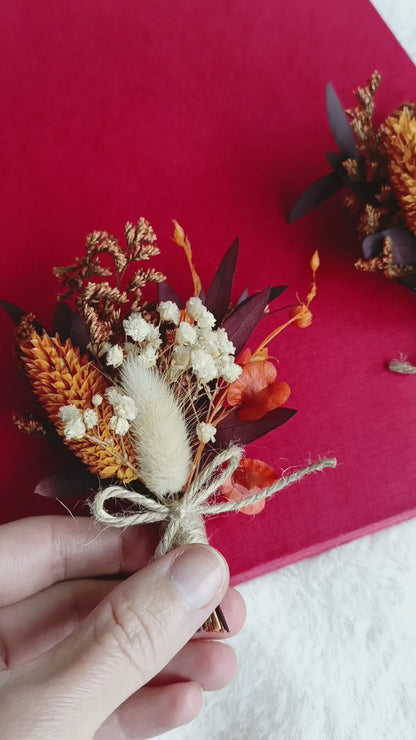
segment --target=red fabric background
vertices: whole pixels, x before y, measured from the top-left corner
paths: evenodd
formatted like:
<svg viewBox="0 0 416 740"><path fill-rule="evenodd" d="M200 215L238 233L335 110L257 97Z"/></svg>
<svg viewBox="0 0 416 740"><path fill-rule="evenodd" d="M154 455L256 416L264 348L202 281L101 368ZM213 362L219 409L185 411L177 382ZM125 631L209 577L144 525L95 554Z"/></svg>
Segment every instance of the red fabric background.
<svg viewBox="0 0 416 740"><path fill-rule="evenodd" d="M380 116L415 93L415 69L370 4L362 0L277 3L273 0L173 0L169 3L158 0L54 0L3 0L0 6L0 81L2 112L0 128L1 296L35 311L43 322L50 323L57 286L51 272L53 265L69 263L82 252L85 234L97 227L121 236L124 223L145 214L157 231L168 277L185 295L190 286L177 250L169 240L172 218L178 219L191 237L201 275L207 284L225 248L240 234L241 256L235 292L249 285L252 292L269 283L291 282L293 289L282 297L282 304L292 300L296 289L304 296L310 280L309 257L318 246L322 260L313 326L306 331L290 328L273 347L280 360L280 377L292 385L291 405L300 411L286 426L254 445L250 453L282 469L326 454L337 455L339 467L292 487L268 504L263 514L251 519L240 514L215 519L208 524L213 541L228 557L235 582L416 513L414 448L416 405L414 378L391 375L384 366L390 358L415 349L414 293L381 277L355 273L352 263L359 249L339 200L331 201L295 226L285 224L288 208L306 185L327 171L323 152L334 147L326 120L324 102L326 80L331 79L346 105L352 104L351 90L378 67L384 78L377 100ZM44 443L23 437L8 421L11 408L24 409L27 396L10 356L13 332L9 320L1 315L2 365L0 432L2 456L1 520L61 508L32 494L35 482L58 465ZM274 325L271 317L263 322L262 333Z"/></svg>

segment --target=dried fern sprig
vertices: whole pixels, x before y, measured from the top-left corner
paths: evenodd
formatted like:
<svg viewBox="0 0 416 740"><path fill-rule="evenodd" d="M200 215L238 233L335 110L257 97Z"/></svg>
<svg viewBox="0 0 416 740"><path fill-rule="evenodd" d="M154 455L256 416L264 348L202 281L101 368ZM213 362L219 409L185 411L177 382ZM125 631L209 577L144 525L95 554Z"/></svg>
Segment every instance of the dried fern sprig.
<svg viewBox="0 0 416 740"><path fill-rule="evenodd" d="M12 420L16 427L21 431L31 436L46 437L47 431L44 423L31 414L24 414L12 413Z"/></svg>

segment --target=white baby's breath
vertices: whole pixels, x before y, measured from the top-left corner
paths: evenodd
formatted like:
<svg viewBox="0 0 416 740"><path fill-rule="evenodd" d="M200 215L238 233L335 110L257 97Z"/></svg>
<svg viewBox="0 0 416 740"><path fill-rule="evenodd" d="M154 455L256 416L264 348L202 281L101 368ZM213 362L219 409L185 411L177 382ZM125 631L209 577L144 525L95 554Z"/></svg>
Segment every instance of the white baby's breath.
<svg viewBox="0 0 416 740"><path fill-rule="evenodd" d="M131 421L135 419L137 411L134 400L130 397L122 393L115 387L111 387L106 390L106 397L113 407L114 410L117 417Z"/></svg>
<svg viewBox="0 0 416 740"><path fill-rule="evenodd" d="M129 422L126 418L123 418L115 415L110 418L109 425L110 430L114 431L116 435L124 436L128 431L130 427Z"/></svg>
<svg viewBox="0 0 416 740"><path fill-rule="evenodd" d="M88 409L84 411L83 416L83 420L86 427L86 429L92 429L93 427L98 425L98 417L97 412L92 409Z"/></svg>
<svg viewBox="0 0 416 740"><path fill-rule="evenodd" d="M235 347L228 337L226 330L223 328L218 328L215 332L216 340L218 348L221 354L235 355Z"/></svg>
<svg viewBox="0 0 416 740"><path fill-rule="evenodd" d="M187 322L181 322L176 332L175 337L175 343L178 345L195 345L197 341L197 333L194 327Z"/></svg>
<svg viewBox="0 0 416 740"><path fill-rule="evenodd" d="M114 345L106 352L106 361L107 365L115 367L119 367L123 362L124 357L122 348L118 345Z"/></svg>
<svg viewBox="0 0 416 740"><path fill-rule="evenodd" d="M64 406L60 407L59 411L59 415L63 423L65 424L70 421L75 421L81 418L81 413L79 409L75 406L71 404Z"/></svg>
<svg viewBox="0 0 416 740"><path fill-rule="evenodd" d="M209 442L214 442L216 434L216 427L211 424L202 422L197 424L196 429L197 436L199 441L203 444L207 444Z"/></svg>
<svg viewBox="0 0 416 740"><path fill-rule="evenodd" d="M203 383L207 383L218 377L217 369L215 361L209 353L203 350L197 349L191 352L191 359L192 369L198 380Z"/></svg>
<svg viewBox="0 0 416 740"><path fill-rule="evenodd" d="M157 350L152 344L148 344L138 355L138 357L143 365L148 368L155 367L157 363Z"/></svg>
<svg viewBox="0 0 416 740"><path fill-rule="evenodd" d="M149 333L154 326L146 321L139 313L133 313L128 318L123 321L123 325L126 336L130 337L134 340L132 341L141 342L148 338Z"/></svg>
<svg viewBox="0 0 416 740"><path fill-rule="evenodd" d="M64 436L69 441L73 439L82 439L86 432L86 427L83 420L82 415L79 409L72 405L68 405L59 409L59 415L64 424Z"/></svg>
<svg viewBox="0 0 416 740"><path fill-rule="evenodd" d="M159 313L161 321L173 323L178 326L180 319L180 311L176 303L169 300L160 302L157 308Z"/></svg>
<svg viewBox="0 0 416 740"><path fill-rule="evenodd" d="M200 328L210 328L212 329L215 325L215 318L213 314L209 311L206 308L199 297L194 297L188 299L186 306L189 316L194 319Z"/></svg>
<svg viewBox="0 0 416 740"><path fill-rule="evenodd" d="M97 407L101 405L103 401L103 397L99 394L94 394L91 399L93 406Z"/></svg>
<svg viewBox="0 0 416 740"><path fill-rule="evenodd" d="M145 341L146 345L150 345L156 349L158 349L162 343L162 341L158 327L153 325L149 325L148 333Z"/></svg>
<svg viewBox="0 0 416 740"><path fill-rule="evenodd" d="M220 371L221 376L228 384L232 383L240 377L242 370L241 366L233 362L225 362ZM219 363L217 363L219 366L220 367Z"/></svg>

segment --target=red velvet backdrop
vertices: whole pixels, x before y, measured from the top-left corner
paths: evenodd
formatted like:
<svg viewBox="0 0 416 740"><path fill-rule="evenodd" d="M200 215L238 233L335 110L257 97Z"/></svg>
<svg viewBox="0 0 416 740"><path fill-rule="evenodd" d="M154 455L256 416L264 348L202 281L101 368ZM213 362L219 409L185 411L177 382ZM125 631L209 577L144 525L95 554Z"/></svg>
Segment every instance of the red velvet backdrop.
<svg viewBox="0 0 416 740"><path fill-rule="evenodd" d="M1 296L36 312L42 322L50 323L57 287L51 268L82 254L86 232L104 228L121 237L124 223L145 214L157 231L169 280L185 294L190 286L176 247L170 242L172 217L180 220L191 238L201 275L208 282L225 248L239 233L242 252L235 290L288 282L294 287L281 300L286 303L298 292L304 296L310 280L309 257L319 247L322 264L313 326L306 331L290 328L273 347L280 360L279 376L292 385L291 405L300 411L287 425L253 446L249 453L283 469L325 454L338 456L338 470L320 474L282 493L254 520L240 514L217 518L208 525L213 541L227 556L237 581L416 513L414 436L416 409L414 378L389 374L384 364L399 353L415 351L415 296L402 286L377 276L356 273L352 265L359 248L339 200L335 199L292 227L284 220L290 206L305 186L327 171L324 153L334 147L326 120L324 98L326 81L330 78L346 105L353 104L351 90L378 68L384 79L377 100L380 116L415 94L415 69L370 4L364 0L277 3L273 0L171 0L88 0L3 0L0 6L0 81L2 112L0 128ZM2 459L1 520L61 509L57 504L32 494L38 478L55 469L58 463L44 443L20 435L8 420L12 408L24 409L28 395L16 373L11 353L13 331L9 319L1 314L2 366L0 426ZM274 325L271 317L263 322L262 333Z"/></svg>

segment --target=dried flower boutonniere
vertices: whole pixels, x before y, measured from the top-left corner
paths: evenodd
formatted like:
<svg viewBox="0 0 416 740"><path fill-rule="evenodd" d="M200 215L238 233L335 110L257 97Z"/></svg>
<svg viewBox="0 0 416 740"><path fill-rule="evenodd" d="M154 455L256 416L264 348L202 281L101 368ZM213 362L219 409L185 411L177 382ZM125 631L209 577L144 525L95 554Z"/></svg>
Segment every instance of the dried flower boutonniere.
<svg viewBox="0 0 416 740"><path fill-rule="evenodd" d="M344 197L344 202L352 219L359 239L362 245L363 257L356 262L356 268L363 271L381 271L385 276L398 279L412 290L416 290L416 115L414 102L404 103L379 124L374 123L374 95L381 82L380 74L375 71L364 87L360 87L354 92L358 102L357 107L345 111L331 84L327 84L326 103L329 124L339 151L325 155L333 171L311 185L301 196L292 209L290 216L292 222L303 216L346 185L350 191Z"/></svg>
<svg viewBox="0 0 416 740"><path fill-rule="evenodd" d="M70 266L54 269L63 289L51 333L44 330L32 315L5 301L1 303L17 324L16 356L44 411L37 417L15 416L15 423L25 431L65 445L72 455L71 468L41 482L36 491L49 495L75 494L86 487L95 492L90 506L96 521L119 527L156 522L164 525L156 557L181 544L207 542L203 517L235 510L254 515L263 509L266 499L309 473L335 466L336 460L323 459L291 475L281 476L264 462L242 457L243 446L287 422L296 411L284 407L290 393L289 384L277 378L276 360L267 353L270 342L287 326L307 327L313 321L310 306L316 293L317 252L311 259L313 282L305 302L294 306L287 321L276 328L252 351L245 345L270 304L287 286L269 288L250 296L245 292L236 303L231 303L231 290L238 252L238 241L234 242L223 259L206 295L193 262L191 246L182 228L175 221L174 242L183 249L193 280L193 294L184 304L157 269L142 264L159 254L153 229L144 218L135 226L126 224L124 246L106 232L92 232L87 239L85 256ZM209 631L227 630L226 619L219 607L203 627ZM151 300L145 295L148 284L158 284L158 301ZM75 311L65 300L72 299Z"/></svg>

